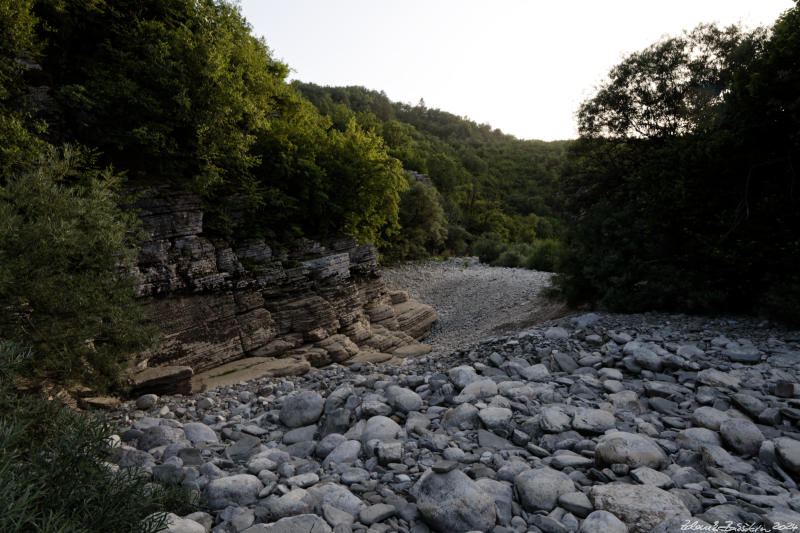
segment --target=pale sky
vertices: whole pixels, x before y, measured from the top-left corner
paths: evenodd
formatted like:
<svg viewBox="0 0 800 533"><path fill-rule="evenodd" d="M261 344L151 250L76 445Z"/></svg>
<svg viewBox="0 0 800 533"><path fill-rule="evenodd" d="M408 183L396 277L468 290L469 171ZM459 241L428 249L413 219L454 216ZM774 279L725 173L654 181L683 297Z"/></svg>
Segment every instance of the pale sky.
<svg viewBox="0 0 800 533"><path fill-rule="evenodd" d="M397 0L241 0L242 11L258 36L264 37L275 58L287 62L292 70L290 78L330 86L358 85L385 92L391 100L415 104L423 97L428 108L437 108L502 130L519 138L549 140L576 138L575 112L613 66L629 53L645 48L665 35L676 35L703 22L739 23L749 28L772 24L780 14L794 5L791 0Z"/></svg>

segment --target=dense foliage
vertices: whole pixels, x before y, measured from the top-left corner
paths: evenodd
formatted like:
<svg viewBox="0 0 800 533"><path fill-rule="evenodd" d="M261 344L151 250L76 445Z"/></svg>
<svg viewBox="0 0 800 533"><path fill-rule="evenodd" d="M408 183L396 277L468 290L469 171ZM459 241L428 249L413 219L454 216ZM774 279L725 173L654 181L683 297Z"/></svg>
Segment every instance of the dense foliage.
<svg viewBox="0 0 800 533"><path fill-rule="evenodd" d="M440 241L439 224L432 224L430 234L419 233L426 225L416 224L413 238L409 240L409 232L402 232L384 247L384 254L391 258L411 258L435 252L465 253L486 234L505 247L517 244L533 244L537 239L556 238L561 234L560 207L556 192L568 142L525 141L440 110L427 108L422 101L415 106L390 101L386 94L361 87L322 87L307 83L295 83L301 92L338 128L342 128L352 120L384 139L390 155L400 160L405 169L427 175L448 224L444 245ZM400 217L404 219L402 203Z"/></svg>
<svg viewBox="0 0 800 533"><path fill-rule="evenodd" d="M13 384L16 373L30 353L10 343L0 341L0 498L4 509L0 516L0 531L9 532L91 533L99 531L141 533L154 533L163 529L166 511L185 513L192 512L193 500L184 488L148 482L149 478L129 469L115 470L106 462L111 454L108 438L112 429L100 419L31 395L17 393Z"/></svg>
<svg viewBox="0 0 800 533"><path fill-rule="evenodd" d="M573 303L591 301L618 310L663 309L696 312L763 312L789 320L800 321L800 281L795 267L800 261L800 207L797 196L797 159L800 148L800 67L800 8L795 7L780 18L771 32L743 33L735 28L723 30L704 25L680 37L665 40L627 58L610 72L608 82L578 111L582 138L571 148L569 168L564 178L564 196L573 221L560 286Z"/></svg>
<svg viewBox="0 0 800 533"><path fill-rule="evenodd" d="M134 214L120 209L119 177L94 168L86 155L67 148L61 153L51 148L31 170L12 174L0 190L0 310L0 336L33 346L37 354L31 371L60 378L80 376L97 385L108 385L118 379L120 367L130 352L148 345L153 335L139 307L133 303L133 280L129 273L136 263L136 236L137 220Z"/></svg>
<svg viewBox="0 0 800 533"><path fill-rule="evenodd" d="M39 59L58 113L49 123L49 139L54 142L76 142L100 150L102 162L126 170L130 179L137 184L165 184L196 190L209 200L209 228L228 236L237 233L235 221L241 221L237 232L252 237L256 232L288 243L300 234L318 238L344 233L377 241L396 229L398 195L405 183L396 160L388 156L380 139L355 123L335 129L285 81L289 67L273 59L265 43L257 39L235 5L222 0L119 0L113 1L35 0L34 11L39 19L38 36L43 44Z"/></svg>

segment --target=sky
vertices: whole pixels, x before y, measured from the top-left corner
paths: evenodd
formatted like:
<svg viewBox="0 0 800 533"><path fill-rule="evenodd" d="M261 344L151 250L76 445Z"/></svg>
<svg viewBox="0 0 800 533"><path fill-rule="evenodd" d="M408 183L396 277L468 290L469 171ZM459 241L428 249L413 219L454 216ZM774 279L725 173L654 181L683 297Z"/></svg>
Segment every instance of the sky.
<svg viewBox="0 0 800 533"><path fill-rule="evenodd" d="M414 104L424 98L425 105L471 119L523 139L557 140L576 138L575 112L582 101L590 97L612 67L630 53L646 48L663 36L676 35L701 23L739 24L749 28L772 24L781 13L793 6L792 0L480 0L240 0L241 9L257 36L264 38L274 57L287 63L292 70L289 78L329 86L358 85L385 92L391 100Z"/></svg>

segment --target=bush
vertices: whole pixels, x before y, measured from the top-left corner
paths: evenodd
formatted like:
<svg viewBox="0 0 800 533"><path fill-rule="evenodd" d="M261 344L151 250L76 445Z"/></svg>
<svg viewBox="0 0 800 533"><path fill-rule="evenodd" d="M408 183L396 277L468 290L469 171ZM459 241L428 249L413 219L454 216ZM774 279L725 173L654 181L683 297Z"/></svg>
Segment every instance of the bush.
<svg viewBox="0 0 800 533"><path fill-rule="evenodd" d="M469 243L472 239L472 235L467 230L460 226L453 224L449 224L448 229L447 238L445 242L445 247L452 255L459 256L463 256L467 254L469 250Z"/></svg>
<svg viewBox="0 0 800 533"><path fill-rule="evenodd" d="M550 272L557 272L562 250L561 242L553 239L543 239L535 242L532 248L532 252L525 258L524 266L529 269Z"/></svg>
<svg viewBox="0 0 800 533"><path fill-rule="evenodd" d="M188 490L180 487L152 483L137 471L126 469L115 471L105 462L111 454L107 439L112 430L101 419L34 396L22 395L13 389L13 379L18 368L30 357L30 353L8 342L0 342L0 498L3 508L0 518L0 531L7 532L39 531L73 533L109 532L154 533L164 527L166 511L184 514L196 509Z"/></svg>
<svg viewBox="0 0 800 533"><path fill-rule="evenodd" d="M491 263L497 259L505 249L506 245L502 236L495 233L483 233L477 240L473 242L471 250L472 254L478 256L481 262L486 263Z"/></svg>
<svg viewBox="0 0 800 533"><path fill-rule="evenodd" d="M524 266L525 259L532 251L532 247L527 244L513 244L508 246L492 264L494 266L498 266L515 268Z"/></svg>
<svg viewBox="0 0 800 533"><path fill-rule="evenodd" d="M115 385L119 377L120 366L131 352L146 347L155 336L134 296L134 279L129 275L136 263L136 230L138 221L134 214L120 210L119 177L93 168L86 155L68 148L61 153L51 149L34 169L8 176L0 190L0 310L0 337L34 347L37 355L29 370L61 379L78 378L98 387Z"/></svg>

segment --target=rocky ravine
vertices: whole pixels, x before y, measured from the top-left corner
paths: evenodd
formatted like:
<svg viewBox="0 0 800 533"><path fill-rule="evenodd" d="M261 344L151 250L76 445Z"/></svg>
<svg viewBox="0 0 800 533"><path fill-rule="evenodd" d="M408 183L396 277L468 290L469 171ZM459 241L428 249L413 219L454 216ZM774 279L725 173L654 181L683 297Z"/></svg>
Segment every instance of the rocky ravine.
<svg viewBox="0 0 800 533"><path fill-rule="evenodd" d="M750 320L717 320L665 315L587 315L546 323L514 335L491 338L450 354L406 359L397 365L363 363L314 369L300 378L265 378L217 388L195 396L143 396L110 414L124 427L113 460L121 467L140 466L159 479L172 479L203 493L212 512L173 518L172 532L248 532L442 531L637 533L685 531L716 523L755 524L764 530L800 524L800 430L800 388L797 381L800 358L800 335Z"/></svg>

